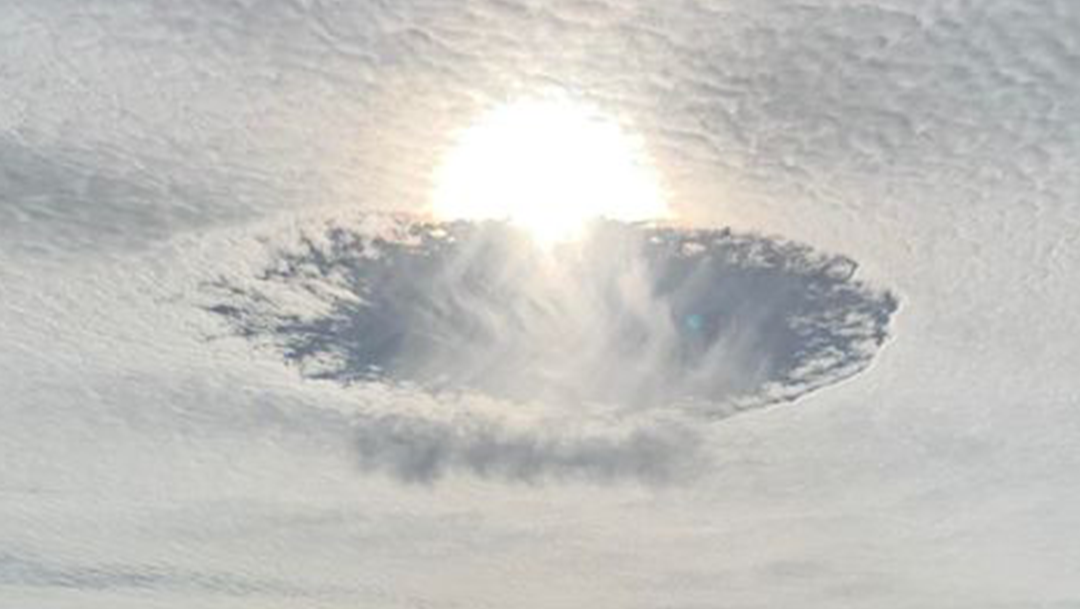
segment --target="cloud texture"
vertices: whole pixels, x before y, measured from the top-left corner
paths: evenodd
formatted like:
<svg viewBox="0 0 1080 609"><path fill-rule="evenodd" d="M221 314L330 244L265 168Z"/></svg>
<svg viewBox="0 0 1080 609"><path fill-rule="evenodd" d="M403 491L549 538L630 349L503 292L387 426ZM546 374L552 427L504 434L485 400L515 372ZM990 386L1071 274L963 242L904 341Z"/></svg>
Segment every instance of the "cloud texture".
<svg viewBox="0 0 1080 609"><path fill-rule="evenodd" d="M3 607L66 609L377 607L826 607L895 608L1078 607L1080 548L1077 270L1080 266L1080 4L1071 0L501 0L346 2L330 0L38 0L0 3L0 598ZM491 278L490 259L447 244L413 248L405 228L372 245L355 219L377 211L422 212L433 172L457 132L489 109L551 87L571 91L642 137L678 217L701 232L652 232L662 243L614 239L639 253L637 267L598 267L624 283L535 282L525 291L446 290L461 305L447 309L378 274L388 259L412 266L405 278L433 282L455 263ZM748 386L707 375L685 386L732 404L799 396L794 403L732 415L715 400L669 407L687 395L647 374L618 385L581 350L573 366L531 348L536 333L585 326L627 371L646 352L658 371L707 370L710 322L748 340L729 346ZM334 332L400 336L402 312L428 331L377 351ZM904 314L888 316L888 349L877 349L889 302L881 288L896 296ZM531 274L533 263L500 249L497 229L481 242ZM438 349L440 335L471 345L468 359ZM680 481L694 471L692 484L595 484L600 480ZM513 337L505 363L484 336ZM552 370L570 381L539 400ZM493 385L479 372L502 368L512 383ZM738 293L794 307L759 310ZM365 252L335 250L333 231ZM470 379L467 387L450 387L439 371ZM693 310L705 294L723 310ZM577 294L553 287L610 285Z"/></svg>

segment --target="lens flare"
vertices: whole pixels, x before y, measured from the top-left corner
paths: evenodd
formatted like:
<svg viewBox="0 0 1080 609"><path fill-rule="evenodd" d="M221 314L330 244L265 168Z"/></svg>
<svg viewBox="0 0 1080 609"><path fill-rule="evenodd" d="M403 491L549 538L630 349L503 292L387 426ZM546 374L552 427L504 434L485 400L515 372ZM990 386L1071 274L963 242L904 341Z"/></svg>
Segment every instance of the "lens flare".
<svg viewBox="0 0 1080 609"><path fill-rule="evenodd" d="M591 106L562 96L516 102L490 111L462 133L437 170L431 208L440 220L463 220L502 219L529 231L537 241L548 244L576 238L593 218L627 221L666 219L669 213L656 172L646 154L641 138L628 134L617 121Z"/></svg>

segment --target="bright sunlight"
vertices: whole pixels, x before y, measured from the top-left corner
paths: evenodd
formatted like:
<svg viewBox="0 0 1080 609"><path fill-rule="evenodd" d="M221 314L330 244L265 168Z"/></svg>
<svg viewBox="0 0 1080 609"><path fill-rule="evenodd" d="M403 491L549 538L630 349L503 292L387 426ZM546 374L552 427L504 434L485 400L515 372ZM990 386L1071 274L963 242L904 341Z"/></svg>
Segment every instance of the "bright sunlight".
<svg viewBox="0 0 1080 609"><path fill-rule="evenodd" d="M437 172L432 204L435 215L442 219L503 219L528 230L539 242L548 244L575 238L592 219L603 218L626 221L661 219L669 215L657 177L639 138L626 133L618 123L591 106L562 97L521 101L494 109L463 131Z"/></svg>

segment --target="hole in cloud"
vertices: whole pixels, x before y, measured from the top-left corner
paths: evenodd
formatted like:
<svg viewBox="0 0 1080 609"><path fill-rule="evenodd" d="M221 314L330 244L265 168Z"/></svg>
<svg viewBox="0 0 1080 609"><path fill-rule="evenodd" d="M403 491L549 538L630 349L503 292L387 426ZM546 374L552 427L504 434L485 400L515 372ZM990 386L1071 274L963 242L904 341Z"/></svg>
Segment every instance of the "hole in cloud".
<svg viewBox="0 0 1080 609"><path fill-rule="evenodd" d="M470 396L581 417L608 416L645 420L657 412L712 419L796 397L851 376L866 367L885 340L897 299L855 279L856 262L782 240L721 230L685 229L608 221L595 223L581 239L550 249L537 248L514 227L502 222L429 222L406 216L368 215L358 222L339 222L301 233L295 242L274 243L268 264L255 277L223 279L213 284L208 309L225 318L237 333L276 351L306 377L349 387L388 386L458 407ZM383 462L406 478L429 479L456 465L484 474L530 477L545 470L595 469L608 477L643 471L640 444L652 454L671 443L642 442L643 434L589 444L577 438L572 449L558 438L496 433L500 425L428 425L421 419L384 438L362 434L360 453L365 462Z"/></svg>
<svg viewBox="0 0 1080 609"><path fill-rule="evenodd" d="M731 406L786 400L849 376L864 367L884 340L896 300L853 279L856 263L844 257L817 254L805 246L727 231L658 228L609 222L597 224L585 239L552 252L536 251L516 230L501 223L425 223L394 216L376 228L332 226L323 235L303 237L298 247L282 250L254 284L230 286L226 300L211 306L245 336L269 340L308 377L350 384L377 380L433 391L473 391L516 402L594 403L633 408L684 406L719 412Z"/></svg>

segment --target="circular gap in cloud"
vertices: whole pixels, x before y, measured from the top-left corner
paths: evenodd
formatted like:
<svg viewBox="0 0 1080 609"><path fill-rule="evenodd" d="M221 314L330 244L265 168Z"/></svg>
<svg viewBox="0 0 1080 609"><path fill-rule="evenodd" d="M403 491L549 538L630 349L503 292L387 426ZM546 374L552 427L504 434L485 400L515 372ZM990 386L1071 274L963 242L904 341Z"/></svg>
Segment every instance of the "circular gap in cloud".
<svg viewBox="0 0 1080 609"><path fill-rule="evenodd" d="M357 222L332 223L285 243L275 243L268 266L254 277L216 281L208 309L224 317L238 334L274 348L306 377L346 384L387 383L432 393L480 393L500 400L569 406L592 404L630 411L664 408L715 416L791 399L864 370L887 337L890 318L898 307L895 297L855 279L856 262L783 240L722 230L688 229L608 222L596 223L581 240L546 251L535 248L517 229L499 222L429 222L407 216L367 215Z"/></svg>

